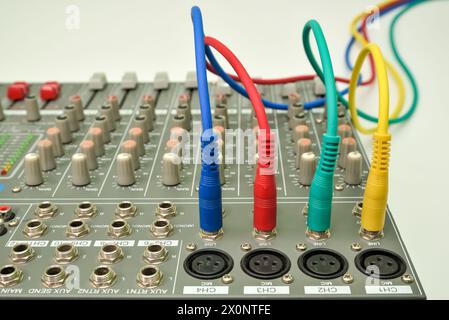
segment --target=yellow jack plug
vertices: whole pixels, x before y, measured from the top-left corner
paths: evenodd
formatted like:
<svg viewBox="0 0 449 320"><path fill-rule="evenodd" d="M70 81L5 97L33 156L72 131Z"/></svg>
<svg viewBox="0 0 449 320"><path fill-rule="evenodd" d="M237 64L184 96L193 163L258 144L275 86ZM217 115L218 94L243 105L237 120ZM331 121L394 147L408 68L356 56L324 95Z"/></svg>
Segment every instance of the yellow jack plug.
<svg viewBox="0 0 449 320"><path fill-rule="evenodd" d="M357 116L355 96L357 86L357 82L364 60L370 52L373 57L378 81L379 105L379 121L376 131L373 136L373 151L371 167L369 172L363 202L361 217L361 226L360 233L362 237L368 240L375 240L382 237L385 221L388 193L388 179L391 135L388 131L389 109L389 87L385 61L379 48L376 44L368 43L361 51L355 64L350 83L349 96L349 107L353 123L356 128L363 133L369 133L370 130L362 127Z"/></svg>

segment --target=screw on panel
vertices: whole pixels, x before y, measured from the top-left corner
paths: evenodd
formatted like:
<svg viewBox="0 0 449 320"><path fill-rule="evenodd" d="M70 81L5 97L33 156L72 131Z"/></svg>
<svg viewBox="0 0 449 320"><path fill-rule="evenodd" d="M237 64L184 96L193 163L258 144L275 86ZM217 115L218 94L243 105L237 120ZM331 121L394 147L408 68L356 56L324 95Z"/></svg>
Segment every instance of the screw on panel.
<svg viewBox="0 0 449 320"><path fill-rule="evenodd" d="M22 191L22 188L19 186L15 186L12 188L12 192L14 193L18 193Z"/></svg>
<svg viewBox="0 0 449 320"><path fill-rule="evenodd" d="M286 273L288 274L285 274L282 278L282 282L284 282L286 284L290 284L294 281L294 277L290 274Z"/></svg>
<svg viewBox="0 0 449 320"><path fill-rule="evenodd" d="M185 248L186 248L187 251L195 251L197 247L198 246L194 243L188 243Z"/></svg>
<svg viewBox="0 0 449 320"><path fill-rule="evenodd" d="M19 223L19 219L21 218L17 217L16 219L10 221L8 224L9 227L16 227Z"/></svg>
<svg viewBox="0 0 449 320"><path fill-rule="evenodd" d="M342 278L343 282L347 284L349 284L353 282L354 280L353 276L351 274L347 273L343 275Z"/></svg>
<svg viewBox="0 0 449 320"><path fill-rule="evenodd" d="M241 250L244 251L249 251L253 248L252 247L250 243L242 243L240 246Z"/></svg>
<svg viewBox="0 0 449 320"><path fill-rule="evenodd" d="M401 280L405 283L410 284L408 283L412 283L414 282L414 278L411 274L407 273L405 273L401 278Z"/></svg>
<svg viewBox="0 0 449 320"><path fill-rule="evenodd" d="M341 184L336 184L335 186L335 190L338 191L343 191L344 189L344 184L340 183Z"/></svg>
<svg viewBox="0 0 449 320"><path fill-rule="evenodd" d="M362 247L360 243L354 242L356 243L352 243L350 247L352 251L358 252L359 251L363 248Z"/></svg>
<svg viewBox="0 0 449 320"><path fill-rule="evenodd" d="M233 278L231 275L227 274L226 274L222 276L222 279L221 279L224 284L228 284L232 283L234 279Z"/></svg>
<svg viewBox="0 0 449 320"><path fill-rule="evenodd" d="M323 123L323 119L321 118L316 118L316 123L320 124Z"/></svg>
<svg viewBox="0 0 449 320"><path fill-rule="evenodd" d="M304 243L300 243L296 244L296 250L299 251L305 251L307 249L307 245Z"/></svg>

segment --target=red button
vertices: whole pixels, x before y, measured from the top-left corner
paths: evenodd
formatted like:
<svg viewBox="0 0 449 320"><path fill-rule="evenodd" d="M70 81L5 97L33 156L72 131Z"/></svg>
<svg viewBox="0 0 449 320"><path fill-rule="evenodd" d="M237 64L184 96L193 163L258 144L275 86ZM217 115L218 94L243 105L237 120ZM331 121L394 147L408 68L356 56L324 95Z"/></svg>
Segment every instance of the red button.
<svg viewBox="0 0 449 320"><path fill-rule="evenodd" d="M47 82L41 86L40 91L40 96L42 100L46 101L55 100L59 95L61 85L58 82L54 81L50 81L52 82Z"/></svg>
<svg viewBox="0 0 449 320"><path fill-rule="evenodd" d="M15 82L7 87L7 95L8 99L15 101L20 100L22 100L28 95L29 87L28 83L24 82L20 81L22 82Z"/></svg>

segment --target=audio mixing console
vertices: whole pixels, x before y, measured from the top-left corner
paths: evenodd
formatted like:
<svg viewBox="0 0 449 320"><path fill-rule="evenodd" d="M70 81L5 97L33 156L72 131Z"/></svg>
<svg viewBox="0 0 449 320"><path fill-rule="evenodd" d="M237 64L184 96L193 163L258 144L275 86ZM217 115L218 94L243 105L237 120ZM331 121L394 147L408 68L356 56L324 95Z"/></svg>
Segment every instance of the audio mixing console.
<svg viewBox="0 0 449 320"><path fill-rule="evenodd" d="M424 292L388 208L383 235L371 238L359 236L361 210L369 163L358 137L342 107L339 111L340 158L334 178L331 233L327 239L317 239L305 232L309 186L320 154L321 138L325 131L326 115L322 110L304 110L299 102L312 100L322 93L316 81L304 81L286 85L259 86L258 90L268 99L289 104L289 111L267 110L269 124L276 133L278 142L276 178L277 192L277 233L259 234L253 231L253 199L254 159L240 157L239 149L247 150L256 144L252 138L238 139L238 135L223 137L220 171L223 205L223 233L209 235L199 230L198 189L201 167L199 142L200 112L195 73L189 73L185 82L172 83L166 73L158 73L152 83L138 82L135 73L126 73L120 83L109 83L103 73L96 73L85 83L9 83L0 85L2 109L0 116L0 297L5 298L246 298L425 298ZM217 132L225 128L254 133L255 119L249 101L219 82L209 85L214 113L213 120ZM176 150L181 134L185 149Z"/></svg>

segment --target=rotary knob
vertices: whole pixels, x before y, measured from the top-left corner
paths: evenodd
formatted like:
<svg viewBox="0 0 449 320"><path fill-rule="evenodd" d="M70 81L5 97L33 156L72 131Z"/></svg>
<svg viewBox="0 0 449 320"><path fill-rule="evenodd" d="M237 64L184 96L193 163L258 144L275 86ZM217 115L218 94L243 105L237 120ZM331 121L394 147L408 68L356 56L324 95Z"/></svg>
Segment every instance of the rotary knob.
<svg viewBox="0 0 449 320"><path fill-rule="evenodd" d="M143 138L143 132L141 128L131 128L129 131L128 136L130 140L134 140L136 142L137 148L137 152L139 156L141 156L145 155L145 148Z"/></svg>
<svg viewBox="0 0 449 320"><path fill-rule="evenodd" d="M40 141L39 141L37 146L38 150L39 158L40 162L40 166L43 171L50 171L55 169L56 167L56 163L53 148L53 143L48 139L44 139Z"/></svg>
<svg viewBox="0 0 449 320"><path fill-rule="evenodd" d="M345 168L346 166L346 159L348 154L353 151L356 151L357 145L356 146L356 141L353 137L348 137L343 139L341 144L340 147L340 152L338 160L338 164L341 168Z"/></svg>
<svg viewBox="0 0 449 320"><path fill-rule="evenodd" d="M299 177L299 181L302 185L306 186L310 186L311 185L316 168L316 157L314 153L312 152L307 152L302 154L300 161Z"/></svg>
<svg viewBox="0 0 449 320"><path fill-rule="evenodd" d="M32 96L30 96L25 98L25 100L26 120L29 122L35 122L40 120L41 118L39 107L36 97Z"/></svg>
<svg viewBox="0 0 449 320"><path fill-rule="evenodd" d="M48 139L52 142L53 152L54 156L59 157L63 156L64 155L64 151L62 143L62 139L60 129L56 127L52 127L47 129L47 135Z"/></svg>
<svg viewBox="0 0 449 320"><path fill-rule="evenodd" d="M167 186L174 186L180 184L180 169L181 159L177 154L173 153L165 153L162 160L163 164L162 172L163 184Z"/></svg>
<svg viewBox="0 0 449 320"><path fill-rule="evenodd" d="M117 157L116 161L117 179L117 184L121 186L128 186L134 184L136 180L134 170L132 155L128 153L120 153Z"/></svg>
<svg viewBox="0 0 449 320"><path fill-rule="evenodd" d="M353 151L348 154L346 160L346 167L344 175L344 180L347 184L352 185L357 185L361 183L362 181L362 157L361 153L357 151Z"/></svg>
<svg viewBox="0 0 449 320"><path fill-rule="evenodd" d="M24 161L24 168L25 184L29 186L36 186L41 184L44 182L40 164L39 155L35 153L30 153L25 156Z"/></svg>
<svg viewBox="0 0 449 320"><path fill-rule="evenodd" d="M72 157L72 164L71 162L72 170L72 184L75 186L84 186L89 184L90 182L90 177L88 169L87 157L85 154L81 153L75 153Z"/></svg>

